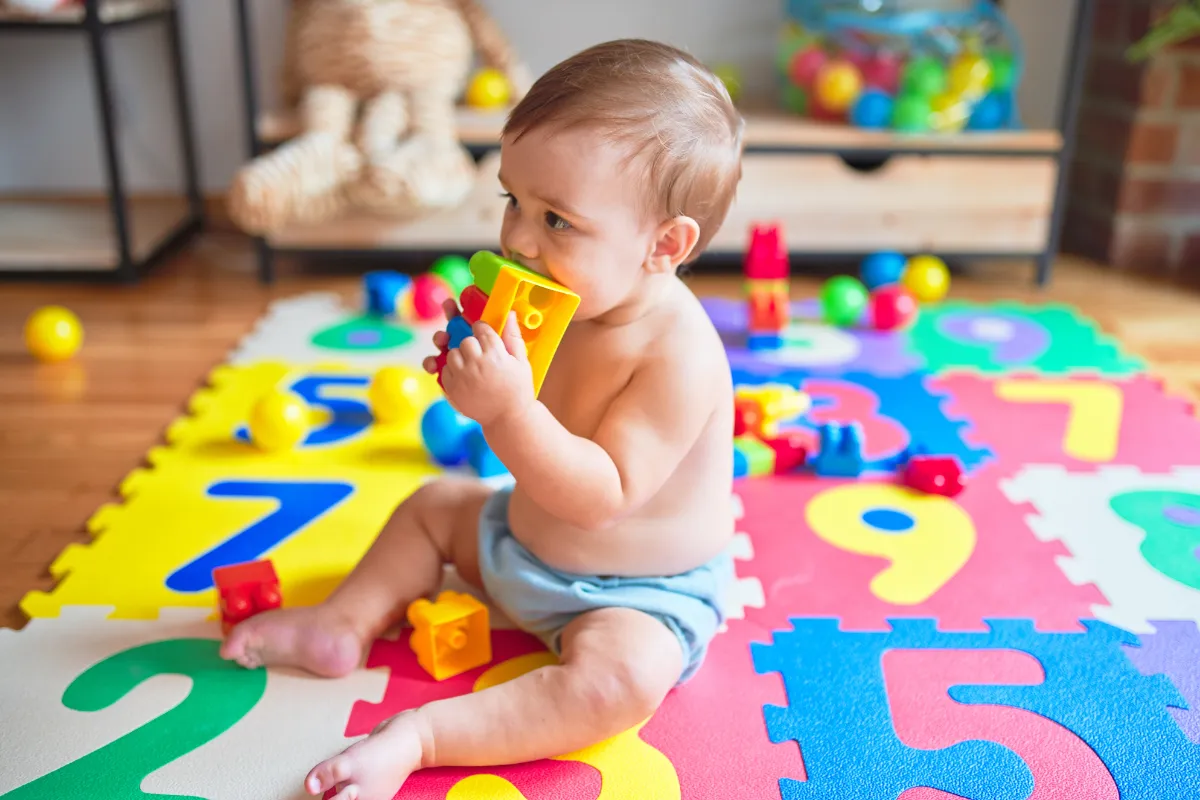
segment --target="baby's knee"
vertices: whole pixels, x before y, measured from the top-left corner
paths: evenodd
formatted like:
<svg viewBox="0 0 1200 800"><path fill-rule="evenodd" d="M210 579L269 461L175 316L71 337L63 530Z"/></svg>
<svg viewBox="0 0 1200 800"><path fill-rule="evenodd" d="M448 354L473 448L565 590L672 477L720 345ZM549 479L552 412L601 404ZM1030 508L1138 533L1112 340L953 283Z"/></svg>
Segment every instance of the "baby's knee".
<svg viewBox="0 0 1200 800"><path fill-rule="evenodd" d="M653 715L675 682L676 676L668 675L651 661L624 660L611 660L601 664L590 665L574 664L575 701L581 705L581 710L595 718L610 721L615 733L629 729Z"/></svg>

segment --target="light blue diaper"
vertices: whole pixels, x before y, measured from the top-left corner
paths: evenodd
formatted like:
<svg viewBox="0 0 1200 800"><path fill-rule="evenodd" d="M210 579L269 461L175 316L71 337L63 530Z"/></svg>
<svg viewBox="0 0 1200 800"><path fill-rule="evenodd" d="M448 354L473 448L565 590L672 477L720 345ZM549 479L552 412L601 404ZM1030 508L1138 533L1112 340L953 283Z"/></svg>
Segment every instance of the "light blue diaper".
<svg viewBox="0 0 1200 800"><path fill-rule="evenodd" d="M735 579L731 555L724 553L706 564L682 574L662 577L619 577L579 575L554 569L537 558L513 537L507 520L511 488L497 491L482 508L479 533L479 565L484 588L494 604L518 626L541 639L555 654L560 654L560 636L564 627L578 615L601 608L624 607L639 610L661 620L676 636L684 652L685 667L679 683L689 680L703 662L709 643L726 618L723 603Z"/></svg>

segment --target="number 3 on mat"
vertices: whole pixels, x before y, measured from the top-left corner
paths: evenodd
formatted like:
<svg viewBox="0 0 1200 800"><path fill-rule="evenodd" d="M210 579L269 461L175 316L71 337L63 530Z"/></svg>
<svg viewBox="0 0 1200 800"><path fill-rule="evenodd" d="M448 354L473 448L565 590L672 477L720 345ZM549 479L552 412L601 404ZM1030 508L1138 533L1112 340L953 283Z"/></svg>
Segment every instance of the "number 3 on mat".
<svg viewBox="0 0 1200 800"><path fill-rule="evenodd" d="M166 584L169 589L183 593L202 592L212 587L212 570L222 566L256 560L341 502L353 492L353 486L347 483L307 481L224 481L212 485L207 493L210 497L238 499L276 500L279 506L268 515L256 521L176 571L167 578Z"/></svg>
<svg viewBox="0 0 1200 800"><path fill-rule="evenodd" d="M176 674L192 678L192 687L183 702L149 722L97 750L2 796L6 800L37 800L83 796L82 786L90 800L200 800L176 795L150 795L139 788L148 775L224 733L250 712L265 692L267 677L266 670L247 670L218 657L219 641L206 639L177 639L144 644L112 655L79 675L67 688L61 700L68 709L84 712L101 711L117 702L144 681L157 675Z"/></svg>

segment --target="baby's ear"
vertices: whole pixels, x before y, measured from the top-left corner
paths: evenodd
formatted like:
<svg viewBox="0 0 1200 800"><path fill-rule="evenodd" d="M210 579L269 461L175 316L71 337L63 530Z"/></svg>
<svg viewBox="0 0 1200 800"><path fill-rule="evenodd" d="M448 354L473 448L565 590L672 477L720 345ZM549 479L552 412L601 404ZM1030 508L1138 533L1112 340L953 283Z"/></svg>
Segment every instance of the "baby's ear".
<svg viewBox="0 0 1200 800"><path fill-rule="evenodd" d="M646 262L646 268L653 273L674 273L680 265L688 259L697 244L700 233L698 223L690 217L680 215L660 224L656 230L654 244Z"/></svg>

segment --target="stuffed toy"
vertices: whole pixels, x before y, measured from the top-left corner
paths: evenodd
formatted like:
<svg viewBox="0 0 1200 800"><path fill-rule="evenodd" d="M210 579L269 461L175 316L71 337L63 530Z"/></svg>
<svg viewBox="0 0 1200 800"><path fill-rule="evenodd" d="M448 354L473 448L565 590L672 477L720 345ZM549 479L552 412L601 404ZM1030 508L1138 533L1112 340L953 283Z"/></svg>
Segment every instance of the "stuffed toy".
<svg viewBox="0 0 1200 800"><path fill-rule="evenodd" d="M249 233L265 234L291 224L328 220L355 208L381 214L408 216L461 203L477 178L474 161L457 138L455 108L477 54L486 65L508 76L514 101L527 91L530 80L501 30L476 0L292 0L284 53L283 100L299 114L301 133L275 150L250 162L236 174L229 193L229 212L234 222Z"/></svg>

